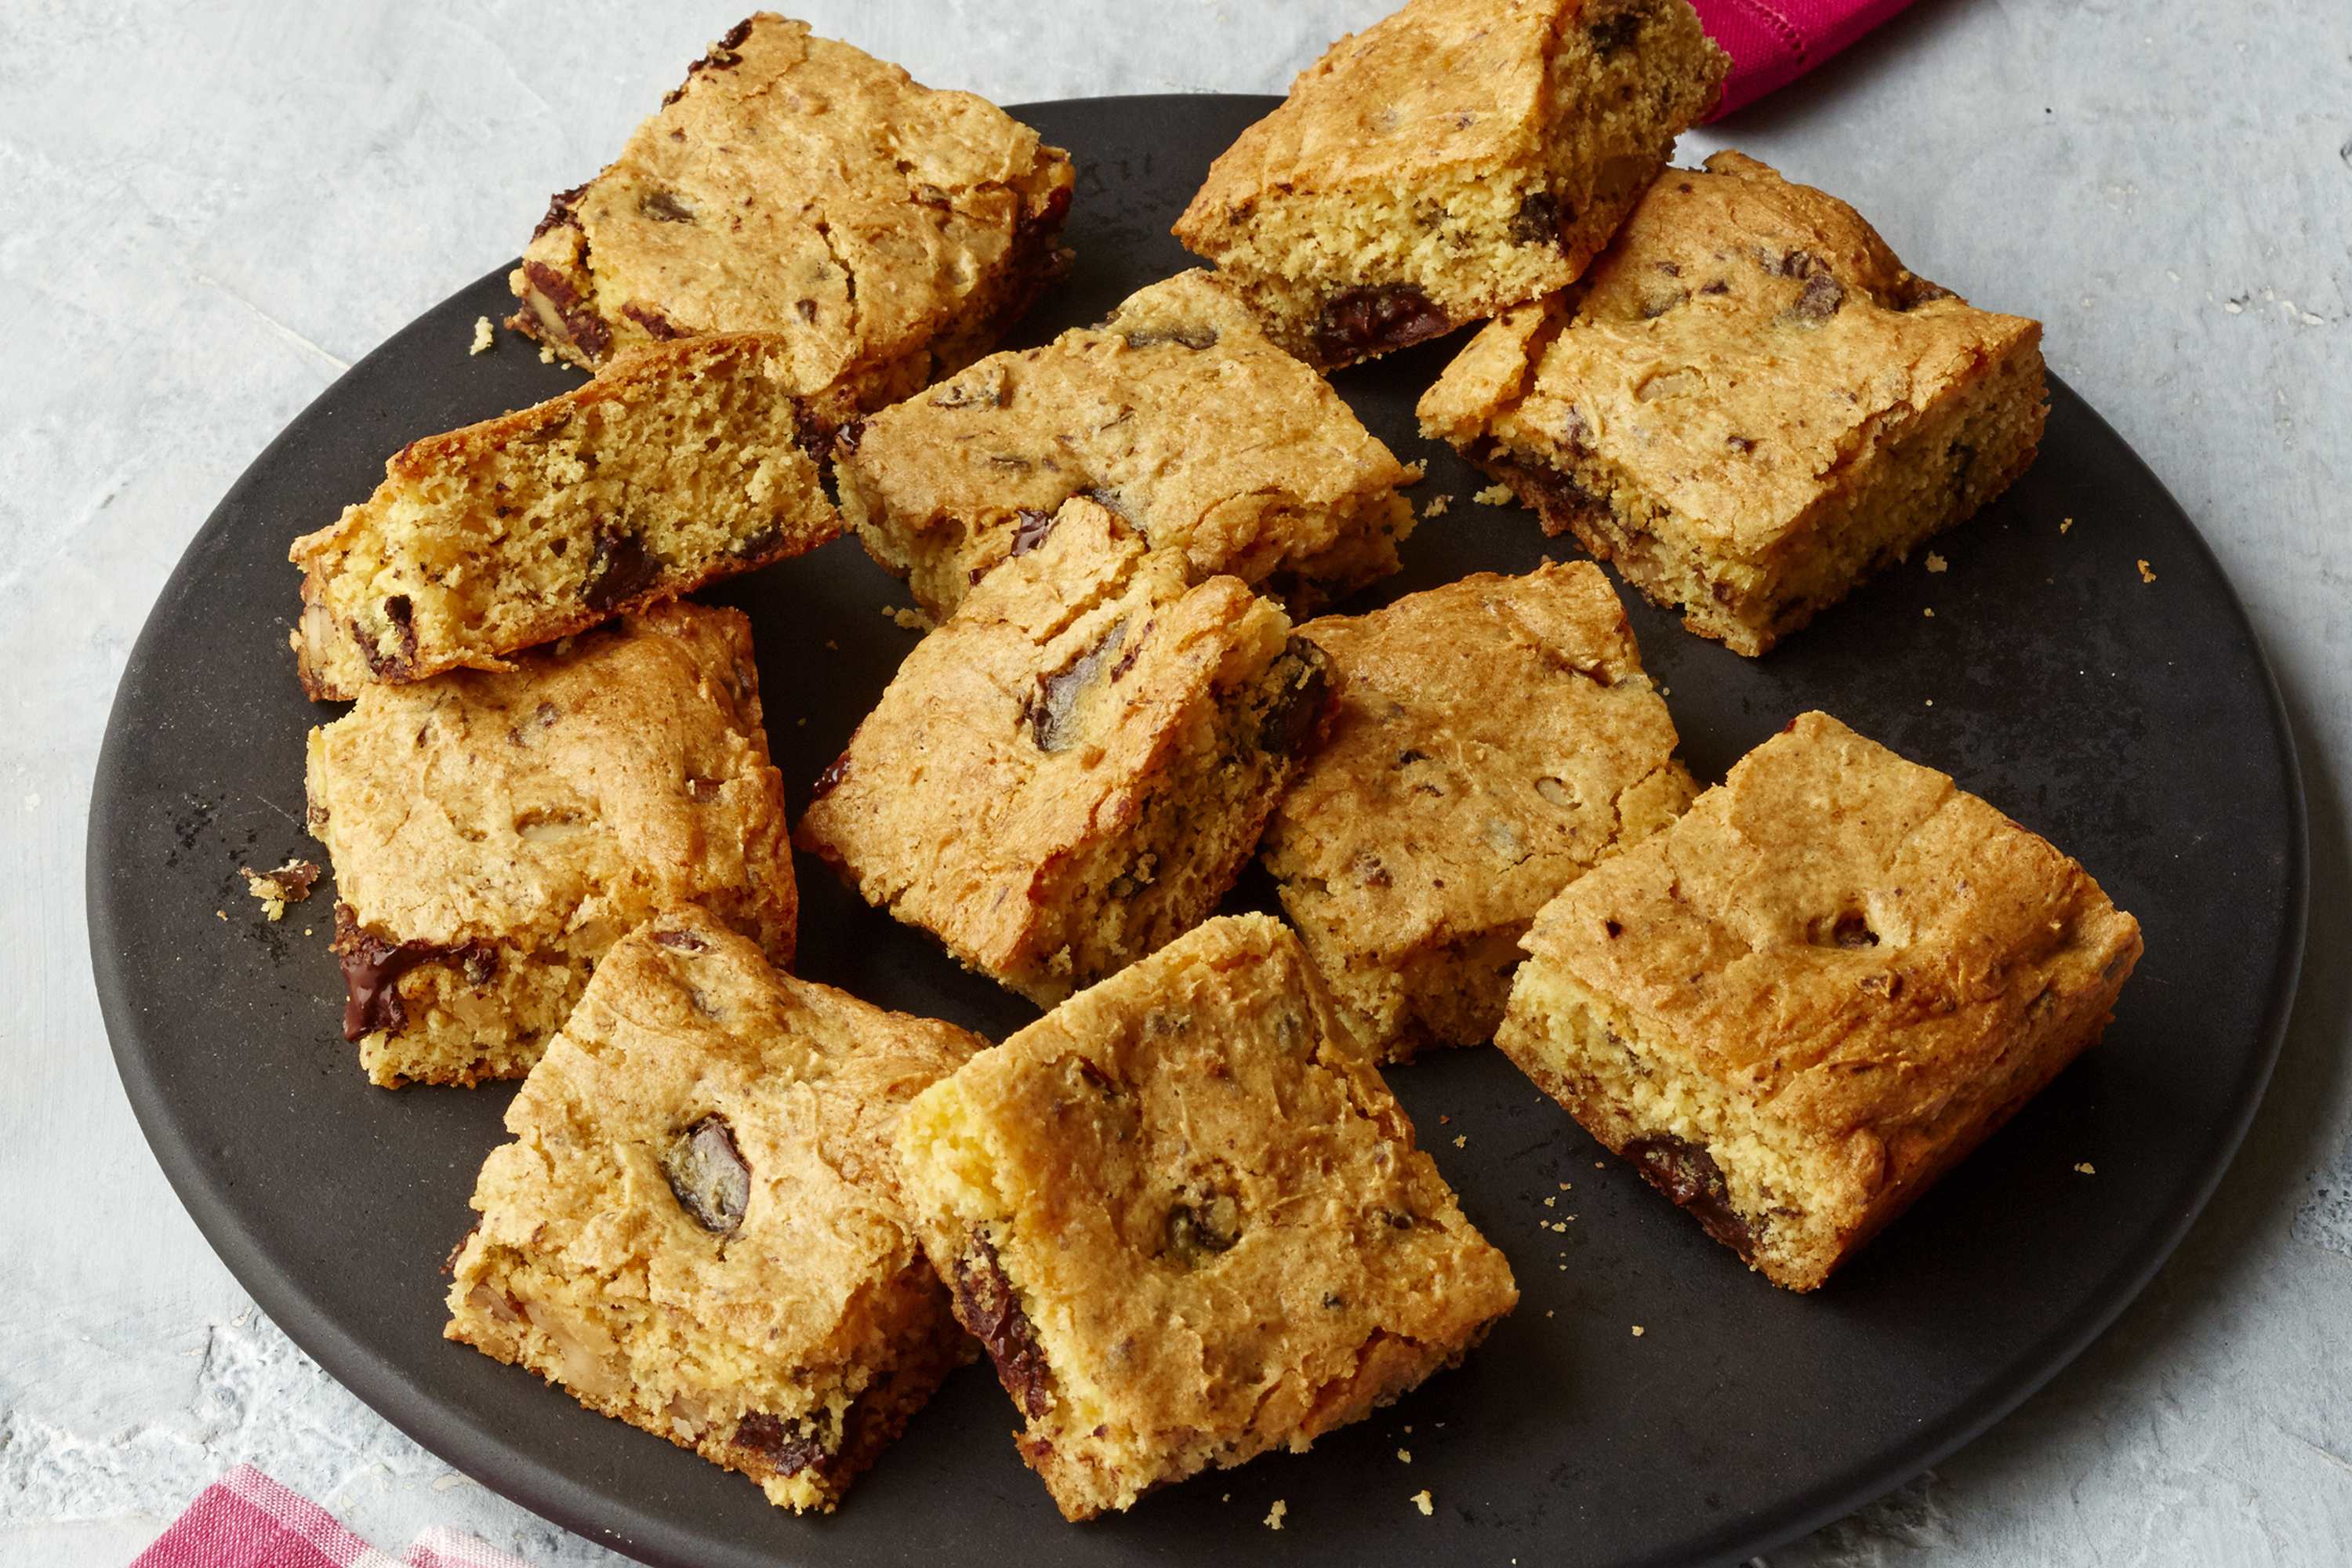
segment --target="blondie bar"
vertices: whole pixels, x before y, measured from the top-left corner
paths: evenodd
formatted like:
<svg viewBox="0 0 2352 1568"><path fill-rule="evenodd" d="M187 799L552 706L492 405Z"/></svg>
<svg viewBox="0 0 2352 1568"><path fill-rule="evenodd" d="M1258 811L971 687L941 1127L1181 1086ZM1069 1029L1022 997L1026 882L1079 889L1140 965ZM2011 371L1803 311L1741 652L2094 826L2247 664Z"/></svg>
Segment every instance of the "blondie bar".
<svg viewBox="0 0 2352 1568"><path fill-rule="evenodd" d="M1269 916L1213 920L977 1058L914 1100L898 1131L908 1201L929 1255L952 1289L957 1317L985 1346L1027 1424L1018 1447L1071 1520L1128 1507L1151 1488L1281 1447L1298 1450L1456 1362L1517 1299L1508 1263L1470 1224L1387 1088L1328 1008L1295 936Z"/></svg>
<svg viewBox="0 0 2352 1568"><path fill-rule="evenodd" d="M1249 311L1218 279L1196 270L1139 290L1104 324L1066 333L1047 347L992 356L923 395L887 410L845 434L837 467L844 513L878 563L907 579L919 604L940 619L1067 498L1084 493L1119 513L1154 546L1181 549L1198 577L1228 572L1305 611L1398 569L1397 543L1413 528L1412 510L1396 488L1419 478L1371 436L1323 379L1269 342Z"/></svg>
<svg viewBox="0 0 2352 1568"><path fill-rule="evenodd" d="M690 335L760 330L780 335L792 382L819 422L829 425L898 399L982 353L1069 261L1057 240L1074 182L1068 156L982 98L915 84L903 69L811 33L806 24L761 12L728 32L598 176L554 198L510 280L520 307L509 324L590 370L635 347Z"/></svg>
<svg viewBox="0 0 2352 1568"><path fill-rule="evenodd" d="M504 673L458 671L409 685L367 687L348 716L310 732L308 757L309 824L330 850L339 899L335 943L349 989L343 1026L373 1082L472 1083L526 1073L572 1007L606 948L658 909L692 903L751 937L780 965L793 957L796 901L780 776L769 761L748 623L739 612L671 602L517 661Z"/></svg>
<svg viewBox="0 0 2352 1568"><path fill-rule="evenodd" d="M1414 0L1390 17L1336 44L1294 83L1287 100L1221 156L1174 229L1179 239L1239 283L1285 347L1322 366L1343 364L1435 336L1575 282L1667 160L1677 133L1712 110L1728 66L1686 0Z"/></svg>
<svg viewBox="0 0 2352 1568"><path fill-rule="evenodd" d="M455 668L507 668L509 655L587 627L608 616L806 550L835 537L841 525L801 438L793 382L774 338L754 334L671 344L617 363L572 393L483 423L409 444L386 463L386 479L366 503L346 508L337 523L296 541L289 558L303 570L301 617L291 638L305 690L319 700L352 699L372 682L413 680Z"/></svg>
<svg viewBox="0 0 2352 1568"><path fill-rule="evenodd" d="M2076 862L1935 771L1908 763L1821 713L1808 713L1742 761L1675 825L1574 881L1537 917L1497 1044L1587 1129L1777 1285L1809 1291L2098 1038L2142 947L2138 929Z"/></svg>
<svg viewBox="0 0 2352 1568"><path fill-rule="evenodd" d="M976 587L955 616L915 647L840 758L825 773L798 827L798 843L833 865L868 902L937 935L959 960L1045 1006L1159 947L1205 917L1247 862L1276 798L1328 721L1329 692L1322 651L1293 635L1285 614L1228 575L1193 586L1181 552L1150 549L1101 505L1075 499L1025 536L1022 550Z"/></svg>
<svg viewBox="0 0 2352 1568"><path fill-rule="evenodd" d="M1421 424L1513 489L1555 534L1569 531L1661 605L1682 607L1688 628L1750 657L1763 652L1876 570L1997 497L2033 459L2046 416L2039 323L1981 310L1907 271L1851 206L1733 152L1661 177L1578 290L1509 312L1479 333L1421 401Z"/></svg>
<svg viewBox="0 0 2352 1568"><path fill-rule="evenodd" d="M446 1336L561 1384L590 1408L631 1423L755 1479L776 1505L826 1511L969 1352L902 1207L889 1137L905 1103L985 1043L945 1024L896 1015L770 969L758 948L698 910L666 910L611 947L574 1012L506 1112L509 1142L489 1154L471 1201L482 1217L452 1260Z"/></svg>
<svg viewBox="0 0 2352 1568"><path fill-rule="evenodd" d="M1319 618L1300 629L1331 658L1340 701L1327 745L1302 768L1269 825L1262 853L1287 912L1363 1043L1387 1059L1403 1059L1423 1045L1487 1041L1500 1022L1528 925L1550 897L1601 859L1673 821L1694 794L1670 714L1648 677L1616 595L1597 566L1579 562L1510 579L1485 574L1407 597L1362 616Z"/></svg>

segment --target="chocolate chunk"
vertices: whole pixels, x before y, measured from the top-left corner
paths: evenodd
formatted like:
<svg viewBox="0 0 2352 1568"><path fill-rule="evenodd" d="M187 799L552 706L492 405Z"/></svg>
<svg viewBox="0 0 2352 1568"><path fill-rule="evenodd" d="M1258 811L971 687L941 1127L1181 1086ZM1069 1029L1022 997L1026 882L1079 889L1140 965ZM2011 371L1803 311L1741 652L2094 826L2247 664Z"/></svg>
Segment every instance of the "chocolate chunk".
<svg viewBox="0 0 2352 1568"><path fill-rule="evenodd" d="M1569 216L1557 197L1549 192L1538 190L1526 195L1516 212L1510 228L1510 237L1520 244L1556 243L1561 237L1564 219Z"/></svg>
<svg viewBox="0 0 2352 1568"><path fill-rule="evenodd" d="M623 314L635 321L657 341L675 341L690 335L685 329L679 328L657 310L633 302L623 307Z"/></svg>
<svg viewBox="0 0 2352 1568"><path fill-rule="evenodd" d="M1744 455L1754 450L1757 444L1754 439L1741 435L1733 434L1727 437L1727 444L1731 450Z"/></svg>
<svg viewBox="0 0 2352 1568"><path fill-rule="evenodd" d="M1817 269L1808 276L1797 300L1788 310L1790 319L1803 322L1820 322L1827 320L1842 307L1845 291L1834 276L1825 269Z"/></svg>
<svg viewBox="0 0 2352 1568"><path fill-rule="evenodd" d="M1587 31L1594 51L1604 62L1634 44L1645 18L1644 15L1640 9L1630 9L1604 18L1589 26Z"/></svg>
<svg viewBox="0 0 2352 1568"><path fill-rule="evenodd" d="M1562 438L1565 445L1571 452L1581 454L1590 453L1592 449L1591 426L1578 406L1570 405L1567 411L1562 426Z"/></svg>
<svg viewBox="0 0 2352 1568"><path fill-rule="evenodd" d="M1727 279L1717 278L1702 286L1698 291L1702 295L1714 296L1728 293L1730 286Z"/></svg>
<svg viewBox="0 0 2352 1568"><path fill-rule="evenodd" d="M834 437L833 448L836 457L846 458L853 456L857 452L866 427L866 422L862 419L853 419L840 427Z"/></svg>
<svg viewBox="0 0 2352 1568"><path fill-rule="evenodd" d="M1954 291L1906 272L1893 293L1898 310L1906 311L1937 300L1956 298Z"/></svg>
<svg viewBox="0 0 2352 1568"><path fill-rule="evenodd" d="M1956 442L1948 451L1953 464L1950 479L1950 489L1955 496L1964 496L1967 490L1969 474L1977 456L1976 448L1972 445Z"/></svg>
<svg viewBox="0 0 2352 1568"><path fill-rule="evenodd" d="M780 1417L765 1413L753 1413L740 1418L730 1442L764 1460L781 1476L790 1476L813 1468L823 1470L835 1456L819 1436L802 1429L800 1424L788 1426Z"/></svg>
<svg viewBox="0 0 2352 1568"><path fill-rule="evenodd" d="M331 947L338 958L347 988L343 1022L344 1037L355 1041L374 1031L396 1035L408 1022L397 983L409 972L427 963L457 963L469 983L478 987L487 984L496 973L498 956L494 945L477 940L453 945L417 942L397 943L362 928L350 904L337 903L336 934Z"/></svg>
<svg viewBox="0 0 2352 1568"><path fill-rule="evenodd" d="M1848 912L1839 916L1831 928L1829 943L1842 949L1862 949L1879 945L1879 937L1870 927L1865 917L1858 912Z"/></svg>
<svg viewBox="0 0 2352 1568"><path fill-rule="evenodd" d="M748 561L765 561L782 548L784 542L782 530L772 524L752 533L735 545L731 552L737 559Z"/></svg>
<svg viewBox="0 0 2352 1568"><path fill-rule="evenodd" d="M1052 752L1065 749L1074 739L1076 707L1084 690L1097 679L1125 641L1127 624L1121 621L1057 673L1042 677L1024 715L1041 751Z"/></svg>
<svg viewBox="0 0 2352 1568"><path fill-rule="evenodd" d="M1695 1216L1711 1237L1735 1249L1744 1258L1751 1258L1758 1238L1753 1226L1734 1209L1721 1169L1704 1147L1674 1135L1643 1135L1628 1142L1622 1152L1634 1163L1649 1184Z"/></svg>
<svg viewBox="0 0 2352 1568"><path fill-rule="evenodd" d="M1240 1216L1238 1205L1230 1196L1212 1193L1191 1201L1175 1204L1164 1221L1165 1241L1163 1254L1189 1266L1199 1264L1205 1257L1227 1252L1240 1238Z"/></svg>
<svg viewBox="0 0 2352 1568"><path fill-rule="evenodd" d="M1329 299L1324 306L1315 333L1317 349L1324 359L1340 363L1375 353L1396 349L1444 334L1454 325L1418 286L1405 282L1349 289Z"/></svg>
<svg viewBox="0 0 2352 1568"><path fill-rule="evenodd" d="M1319 647L1303 637L1291 637L1270 668L1269 675L1278 685L1259 723L1257 744L1261 751L1282 757L1297 756L1320 738L1332 706L1333 687L1328 657Z"/></svg>
<svg viewBox="0 0 2352 1568"><path fill-rule="evenodd" d="M696 219L694 210L674 193L667 190L656 190L642 196L639 205L641 212L648 217L659 222L691 223Z"/></svg>
<svg viewBox="0 0 2352 1568"><path fill-rule="evenodd" d="M818 776L812 788L812 800L823 798L839 785L848 775L851 766L851 752L845 749Z"/></svg>
<svg viewBox="0 0 2352 1568"><path fill-rule="evenodd" d="M1042 1348L990 1239L975 1230L964 1253L957 1261L954 1284L956 1315L967 1330L978 1338L996 1365L1002 1384L1027 1415L1040 1418L1052 1409L1052 1374Z"/></svg>
<svg viewBox="0 0 2352 1568"><path fill-rule="evenodd" d="M386 652L380 637L369 635L357 622L353 623L353 637L372 673L383 679L397 680L405 679L412 673L418 644L413 620L413 605L408 595L397 595L385 598L382 610L394 637L394 647Z"/></svg>
<svg viewBox="0 0 2352 1568"><path fill-rule="evenodd" d="M665 96L662 107L667 108L677 101L692 83L694 77L706 70L730 70L740 62L740 47L749 36L753 22L748 18L731 29L713 45L706 56L689 65L686 81Z"/></svg>
<svg viewBox="0 0 2352 1568"><path fill-rule="evenodd" d="M533 231L531 237L535 239L558 226L577 226L577 202L588 188L586 183L555 195L551 199L547 212Z"/></svg>
<svg viewBox="0 0 2352 1568"><path fill-rule="evenodd" d="M691 952L700 952L708 950L709 943L694 932L683 931L658 929L651 931L651 940L660 945L677 951Z"/></svg>
<svg viewBox="0 0 2352 1568"><path fill-rule="evenodd" d="M583 307L580 295L556 269L539 261L526 261L523 268L533 310L554 315L573 342L590 356L601 359L610 352L611 339L609 325Z"/></svg>
<svg viewBox="0 0 2352 1568"><path fill-rule="evenodd" d="M653 586L661 573L661 563L646 550L641 540L632 531L614 529L599 531L595 540L595 551L582 597L590 608L607 615Z"/></svg>
<svg viewBox="0 0 2352 1568"><path fill-rule="evenodd" d="M698 777L688 777L684 786L689 799L697 803L707 803L718 797L723 787L719 780Z"/></svg>
<svg viewBox="0 0 2352 1568"><path fill-rule="evenodd" d="M698 1120L677 1134L661 1159L665 1175L679 1206L703 1229L722 1237L733 1235L743 1223L751 1190L751 1174L724 1117L714 1114Z"/></svg>
<svg viewBox="0 0 2352 1568"><path fill-rule="evenodd" d="M1507 481L1524 500L1532 499L1548 533L1556 534L1570 531L1576 521L1607 515L1606 502L1570 476L1543 465L1496 458L1488 460L1487 468Z"/></svg>
<svg viewBox="0 0 2352 1568"><path fill-rule="evenodd" d="M1139 350L1172 342L1192 350L1200 351L1214 346L1220 338L1215 330L1204 327L1195 327L1130 332L1124 336L1126 346L1131 350Z"/></svg>
<svg viewBox="0 0 2352 1568"><path fill-rule="evenodd" d="M1018 520L1010 548L1010 554L1013 556L1024 555L1042 544L1055 525L1057 514L1035 509L1023 508L1015 512Z"/></svg>

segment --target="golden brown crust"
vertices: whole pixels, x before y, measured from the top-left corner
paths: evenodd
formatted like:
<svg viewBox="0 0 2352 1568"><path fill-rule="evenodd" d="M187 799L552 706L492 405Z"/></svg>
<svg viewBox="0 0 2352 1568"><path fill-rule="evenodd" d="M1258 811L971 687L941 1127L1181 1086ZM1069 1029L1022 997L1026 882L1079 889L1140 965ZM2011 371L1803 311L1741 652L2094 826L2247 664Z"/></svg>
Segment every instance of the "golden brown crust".
<svg viewBox="0 0 2352 1568"><path fill-rule="evenodd" d="M895 66L811 33L806 24L761 12L730 32L631 138L617 161L582 186L556 196L511 280L521 307L509 323L587 369L636 347L685 336L762 330L782 339L795 384L830 424L907 395L979 353L1068 261L1055 242L1074 183L1067 156L992 105L969 93L927 89Z"/></svg>
<svg viewBox="0 0 2352 1568"><path fill-rule="evenodd" d="M453 1259L447 1335L561 1383L590 1407L631 1422L756 1479L778 1505L827 1510L966 1352L902 1209L889 1138L905 1103L985 1043L948 1025L896 1015L770 969L756 947L698 910L664 911L610 949L574 1013L508 1110L509 1142L486 1161L472 1201L482 1218Z"/></svg>
<svg viewBox="0 0 2352 1568"><path fill-rule="evenodd" d="M844 511L877 563L905 577L923 609L943 620L974 584L1009 555L1023 528L1081 494L1111 506L1154 546L1182 550L1197 579L1227 573L1306 609L1396 570L1396 545L1412 528L1412 509L1396 489L1419 477L1369 432L1323 379L1271 342L1231 289L1210 274L1193 270L1138 291L1101 325L1069 331L1044 348L993 355L924 395L875 416L844 439L838 463Z"/></svg>
<svg viewBox="0 0 2352 1568"><path fill-rule="evenodd" d="M1734 152L1661 177L1577 291L1508 313L1482 331L1420 403L1421 424L1512 485L1554 532L1570 531L1660 603L1683 606L1690 628L1750 655L1761 652L1876 567L1990 501L2032 461L2045 415L2038 323L1979 310L1906 270L1851 206Z"/></svg>
<svg viewBox="0 0 2352 1568"><path fill-rule="evenodd" d="M1393 1060L1423 1045L1486 1041L1501 1019L1520 938L1538 909L1594 863L1669 823L1694 794L1669 713L1646 674L1617 597L1597 566L1579 562L1511 578L1485 574L1411 596L1362 616L1319 618L1300 629L1329 655L1340 679L1340 703L1328 741L1289 789L1270 825L1262 852L1286 910L1367 1047Z"/></svg>
<svg viewBox="0 0 2352 1568"><path fill-rule="evenodd" d="M898 1134L910 1203L929 1254L957 1290L959 1314L989 1347L1028 1425L1019 1445L1070 1519L1128 1507L1149 1489L1283 1446L1299 1450L1455 1361L1517 1300L1507 1262L1471 1226L1380 1076L1355 1047L1318 987L1296 937L1269 916L1216 919L976 1058L911 1105Z"/></svg>
<svg viewBox="0 0 2352 1568"><path fill-rule="evenodd" d="M918 645L826 776L798 826L798 842L838 868L869 902L938 935L960 960L1045 1005L1150 951L1202 918L1237 877L1299 752L1312 742L1324 710L1320 652L1291 641L1286 616L1229 576L1190 586L1187 563L1176 550L1150 551L1105 508L1082 499L1066 503L1034 545L983 580L948 623Z"/></svg>
<svg viewBox="0 0 2352 1568"><path fill-rule="evenodd" d="M2095 1038L2142 946L2136 921L2116 909L2080 865L1935 771L1907 763L1820 713L1808 713L1743 761L1674 826L1574 882L1538 917L1499 1044L1612 1148L1659 1135L1706 1145L1755 1236L1752 1259L1776 1282L1809 1289ZM1769 1188L1778 1207L1742 1196Z"/></svg>
<svg viewBox="0 0 2352 1568"><path fill-rule="evenodd" d="M599 956L626 931L658 909L692 903L753 938L780 964L793 957L796 901L780 777L769 761L748 624L740 612L675 603L625 617L564 647L520 656L507 673L456 672L408 686L369 686L350 715L310 732L308 770L310 827L329 847L347 927L338 949L362 969L354 994L370 990L365 967L391 970L356 1022L363 1061L377 1082L469 1082L524 1073L569 1012Z"/></svg>
<svg viewBox="0 0 2352 1568"><path fill-rule="evenodd" d="M412 442L387 461L384 483L331 526L296 541L289 557L303 570L301 618L291 638L305 690L315 700L350 700L373 682L416 680L451 668L509 668L509 656L827 542L841 526L805 449L800 407L774 337L748 334L668 345L623 358L572 393L473 426Z"/></svg>
<svg viewBox="0 0 2352 1568"><path fill-rule="evenodd" d="M1286 100L1222 154L1175 227L1179 239L1238 281L1286 346L1321 365L1341 364L1431 336L1575 282L1669 154L1675 135L1711 109L1728 64L1685 0L1413 0L1391 16L1337 43L1294 82Z"/></svg>

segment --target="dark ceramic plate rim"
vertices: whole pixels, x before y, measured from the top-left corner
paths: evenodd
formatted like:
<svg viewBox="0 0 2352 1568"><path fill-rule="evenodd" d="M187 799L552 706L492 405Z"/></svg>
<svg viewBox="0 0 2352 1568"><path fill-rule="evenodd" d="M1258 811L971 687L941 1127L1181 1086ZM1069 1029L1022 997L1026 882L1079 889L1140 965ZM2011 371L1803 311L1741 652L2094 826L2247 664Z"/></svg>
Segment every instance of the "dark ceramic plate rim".
<svg viewBox="0 0 2352 1568"><path fill-rule="evenodd" d="M268 1237L240 1224L225 1194L200 1180L203 1163L137 1048L140 1023L119 958L139 913L120 904L103 858L126 807L119 783L127 726L121 692L146 665L159 621L152 608L125 666L95 771L86 847L85 885L93 974L110 1048L137 1122L175 1193L213 1249L272 1320L327 1372L416 1443L530 1510L586 1538L655 1563L693 1563L673 1520L578 1480L498 1434L472 1425L412 1387L389 1355L337 1322L282 1264ZM2243 1141L2281 1051L2299 978L2307 926L2308 851L2305 798L2294 738L2275 679L2241 601L2193 521L2180 513L2259 668L2290 811L2285 923L2259 1028L2231 1118L2185 1204L2142 1236L2074 1316L1984 1376L1980 1392L1925 1424L1916 1434L1742 1519L1717 1521L1631 1562L1640 1564L1743 1560L1789 1542L1898 1487L1984 1432L2054 1377L2132 1303L2199 1217ZM157 609L184 595L222 542L242 497L278 459L304 417L300 415L251 462L199 529L156 599ZM2136 465L2151 490L2180 511L2161 480L2095 411L2083 411ZM333 399L347 384L366 381L397 332L320 394L313 405ZM1066 111L1096 105L1139 106L1179 95L1055 100L1050 107ZM1013 105L1016 115L1047 105Z"/></svg>

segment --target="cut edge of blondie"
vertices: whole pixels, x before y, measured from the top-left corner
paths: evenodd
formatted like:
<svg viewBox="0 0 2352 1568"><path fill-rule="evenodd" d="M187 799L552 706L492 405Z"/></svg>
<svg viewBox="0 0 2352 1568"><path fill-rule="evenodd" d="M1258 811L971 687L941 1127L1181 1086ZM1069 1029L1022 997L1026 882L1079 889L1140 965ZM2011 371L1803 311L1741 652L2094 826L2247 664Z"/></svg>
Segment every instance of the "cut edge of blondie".
<svg viewBox="0 0 2352 1568"><path fill-rule="evenodd" d="M1464 457L1504 484L1539 518L1548 535L1570 534L1661 607L1681 610L1687 629L1748 657L1759 656L1925 541L1968 519L2000 496L2032 466L2048 416L2039 324L2013 317L2019 325L1979 375L1961 383L1881 446L1876 435L1841 468L1848 482L1830 483L1767 553L1747 560L1722 555L1701 545L1692 521L1639 486L1597 450L1549 441L1532 447L1482 435L1462 438Z"/></svg>
<svg viewBox="0 0 2352 1568"><path fill-rule="evenodd" d="M1027 932L1031 963L1008 968L998 977L1041 1006L1048 1006L1165 945L1208 916L1250 859L1289 775L1327 726L1334 700L1328 659L1312 641L1289 634L1271 658L1258 664L1256 650L1239 645L1207 703L1196 704L1182 732L1170 739L1171 763L1132 811L1137 831L1104 844L1105 853L1065 858L1041 873L1034 897L1038 914Z"/></svg>
<svg viewBox="0 0 2352 1568"><path fill-rule="evenodd" d="M1449 931L1403 951L1370 950L1347 942L1324 917L1318 900L1269 861L1279 899L1329 992L1365 1047L1382 1063L1408 1063L1423 1049L1474 1045L1493 1039L1505 1018L1515 976L1526 956L1521 945L1534 917L1466 931ZM1679 758L1671 758L1625 788L1618 797L1619 829L1583 870L1588 870L1675 822L1698 793L1695 782ZM1620 677L1649 684L1647 674L1635 670Z"/></svg>
<svg viewBox="0 0 2352 1568"><path fill-rule="evenodd" d="M1586 17L1558 40L1546 69L1550 122L1538 139L1539 159L1522 167L1470 166L1417 173L1403 183L1261 195L1241 213L1220 215L1196 198L1174 231L1188 247L1214 260L1265 320L1270 336L1306 363L1328 370L1403 348L1572 284L1601 252L1670 157L1675 137L1716 104L1729 63L1687 5L1627 0L1602 16ZM1665 24L1668 36L1633 40L1612 26L1633 12ZM1631 50L1630 70L1615 62Z"/></svg>
<svg viewBox="0 0 2352 1568"><path fill-rule="evenodd" d="M1716 1079L1670 1065L1647 1041L1657 1026L1597 994L1541 956L1521 966L1496 1044L1516 1065L1610 1151L1634 1164L1648 1184L1691 1214L1706 1233L1777 1286L1802 1293L1816 1289L1866 1241L1995 1131L2100 1037L2139 950L2136 935L2102 983L2076 992L2007 1047L1974 1094L1956 1096L1933 1121L1901 1130L1892 1149L1868 1128L1832 1141L1787 1126L1768 1109L1729 1092Z"/></svg>
<svg viewBox="0 0 2352 1568"><path fill-rule="evenodd" d="M832 1511L852 1481L894 1440L949 1373L971 1354L950 1316L934 1273L919 1255L887 1282L879 1299L866 1297L870 1326L852 1357L812 1378L809 1368L793 1368L791 1376L759 1379L758 1406L701 1422L677 1397L649 1405L628 1346L648 1341L642 1326L667 1317L654 1303L619 1299L605 1284L559 1274L510 1247L490 1245L478 1233L467 1238L452 1264L445 1337L540 1374L592 1410L644 1429L755 1481L772 1503L799 1511Z"/></svg>
<svg viewBox="0 0 2352 1568"><path fill-rule="evenodd" d="M289 638L306 691L316 700L348 700L372 681L411 681L454 668L511 668L505 657L830 541L841 527L814 461L803 448L799 404L774 381L761 334L705 339L624 359L584 386L532 407L403 447L369 501L346 508L335 524L295 541L289 558L303 570L301 616ZM622 504L607 511L579 492L618 484Z"/></svg>

